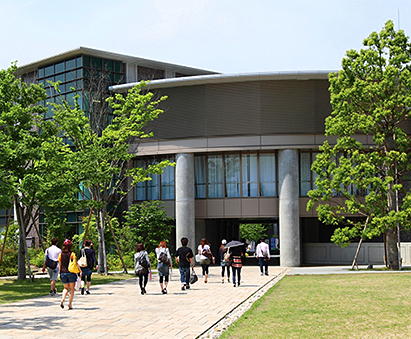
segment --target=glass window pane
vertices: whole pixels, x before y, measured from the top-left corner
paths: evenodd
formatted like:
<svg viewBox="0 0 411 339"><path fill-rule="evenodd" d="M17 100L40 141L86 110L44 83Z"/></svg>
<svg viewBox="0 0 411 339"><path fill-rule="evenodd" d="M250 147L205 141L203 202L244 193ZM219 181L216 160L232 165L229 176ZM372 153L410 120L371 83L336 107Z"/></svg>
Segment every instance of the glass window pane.
<svg viewBox="0 0 411 339"><path fill-rule="evenodd" d="M195 156L194 160L195 176L195 198L206 198L206 156Z"/></svg>
<svg viewBox="0 0 411 339"><path fill-rule="evenodd" d="M121 83L123 78L123 75L121 74L114 74L114 82L117 83Z"/></svg>
<svg viewBox="0 0 411 339"><path fill-rule="evenodd" d="M275 154L260 154L259 161L260 159L260 196L276 196L276 171L275 164L276 160L275 158Z"/></svg>
<svg viewBox="0 0 411 339"><path fill-rule="evenodd" d="M118 61L115 61L115 72L120 73L122 73L122 63Z"/></svg>
<svg viewBox="0 0 411 339"><path fill-rule="evenodd" d="M39 68L38 70L38 74L39 78L45 77L44 76L44 68Z"/></svg>
<svg viewBox="0 0 411 339"><path fill-rule="evenodd" d="M161 175L161 198L164 199L174 199L174 169L176 169L172 166L167 166L164 170L164 171Z"/></svg>
<svg viewBox="0 0 411 339"><path fill-rule="evenodd" d="M238 153L233 155L227 155L225 158L225 172L226 194L227 197L240 197L240 157Z"/></svg>
<svg viewBox="0 0 411 339"><path fill-rule="evenodd" d="M90 57L88 56L83 56L84 67L90 67L91 65L90 61ZM77 67L79 67L79 66L77 63ZM78 58L77 61L78 62Z"/></svg>
<svg viewBox="0 0 411 339"><path fill-rule="evenodd" d="M75 75L76 75L75 71L69 71L71 72L67 72L66 75L66 81L71 81L75 79Z"/></svg>
<svg viewBox="0 0 411 339"><path fill-rule="evenodd" d="M92 67L96 69L101 69L102 67L102 60L101 58L93 57L91 59L92 63Z"/></svg>
<svg viewBox="0 0 411 339"><path fill-rule="evenodd" d="M254 197L258 196L258 171L257 154L247 154L242 156L242 182L243 188L242 197Z"/></svg>
<svg viewBox="0 0 411 339"><path fill-rule="evenodd" d="M64 74L59 74L61 75L56 75L55 78L56 83L58 81L64 82L65 80Z"/></svg>
<svg viewBox="0 0 411 339"><path fill-rule="evenodd" d="M64 62L60 62L60 63L55 64L55 73L59 73L64 72L65 68L64 67Z"/></svg>
<svg viewBox="0 0 411 339"><path fill-rule="evenodd" d="M76 67L81 67L83 65L82 62L82 57L77 57L76 60L76 65L77 63Z"/></svg>
<svg viewBox="0 0 411 339"><path fill-rule="evenodd" d="M78 69L76 72L76 76L77 78L81 78L83 73L82 71L84 71L82 69Z"/></svg>
<svg viewBox="0 0 411 339"><path fill-rule="evenodd" d="M222 155L212 155L208 157L208 197L212 198L223 197L223 159Z"/></svg>
<svg viewBox="0 0 411 339"><path fill-rule="evenodd" d="M66 99L67 101L70 106L74 106L74 98L76 94L75 92L69 92L68 94L67 92Z"/></svg>
<svg viewBox="0 0 411 339"><path fill-rule="evenodd" d="M66 63L66 70L70 70L76 68L76 64L75 59L70 59L72 60L67 60Z"/></svg>
<svg viewBox="0 0 411 339"><path fill-rule="evenodd" d="M47 77L54 74L54 65L49 66L45 67L45 76Z"/></svg>
<svg viewBox="0 0 411 339"><path fill-rule="evenodd" d="M149 176L153 179L147 181L147 200L158 200L160 197L160 188L159 186L160 176L156 174L155 175L151 175Z"/></svg>
<svg viewBox="0 0 411 339"><path fill-rule="evenodd" d="M104 70L110 71L114 71L114 61L110 60L105 60L103 61L104 65Z"/></svg>
<svg viewBox="0 0 411 339"><path fill-rule="evenodd" d="M310 153L300 153L300 180L303 181L310 181L311 177L311 173L310 175L311 170L311 166Z"/></svg>

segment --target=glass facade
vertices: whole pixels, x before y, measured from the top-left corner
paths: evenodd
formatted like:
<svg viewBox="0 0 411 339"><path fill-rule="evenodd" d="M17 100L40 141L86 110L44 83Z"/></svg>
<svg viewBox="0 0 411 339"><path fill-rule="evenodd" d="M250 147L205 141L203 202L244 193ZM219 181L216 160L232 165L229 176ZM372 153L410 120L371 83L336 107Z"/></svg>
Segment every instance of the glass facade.
<svg viewBox="0 0 411 339"><path fill-rule="evenodd" d="M134 200L138 201L151 200L170 200L174 199L175 195L175 167L171 166L164 167L163 174L150 174L148 177L151 179L138 183L134 188ZM159 160L151 158L147 158L145 159L138 159L134 160L134 167L142 168L147 169L150 164L155 164L159 162ZM174 159L166 158L160 160L166 160L174 161Z"/></svg>
<svg viewBox="0 0 411 339"><path fill-rule="evenodd" d="M299 184L299 192L300 196L307 196L309 191L316 188L315 184L315 180L317 176L316 172L311 171L311 166L315 159L318 152L308 151L303 151L305 152L300 152L299 157L299 166L300 170L299 173L300 177Z"/></svg>

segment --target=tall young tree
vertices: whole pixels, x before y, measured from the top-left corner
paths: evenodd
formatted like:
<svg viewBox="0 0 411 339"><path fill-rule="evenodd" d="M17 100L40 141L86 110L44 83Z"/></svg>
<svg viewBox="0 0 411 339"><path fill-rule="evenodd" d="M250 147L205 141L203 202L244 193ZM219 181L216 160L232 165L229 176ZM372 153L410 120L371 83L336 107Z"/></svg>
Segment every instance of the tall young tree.
<svg viewBox="0 0 411 339"><path fill-rule="evenodd" d="M0 208L11 208L14 204L19 228L19 234L18 279L26 279L26 235L32 227L36 227L41 208L48 213L53 213L71 200L69 184L70 180L66 177L65 158L66 151L61 141L57 136L58 131L53 122L44 120L45 108L37 104L46 98L46 94L43 88L35 84L28 85L15 77L14 73L17 67L14 63L9 69L0 71L0 171L1 175L0 186ZM68 193L68 200L63 201Z"/></svg>
<svg viewBox="0 0 411 339"><path fill-rule="evenodd" d="M374 32L363 42L364 48L359 51L350 50L342 61L342 71L329 74L332 114L325 122L326 134L338 136L337 144L332 148L327 142L320 148L321 152L311 169L319 175L315 181L317 188L309 193L310 201L307 208L312 208L316 203L320 202L317 208L319 219L328 224L343 225L336 230L332 239L335 243L346 245L354 238L370 238L386 233L387 254L387 262L390 269L398 269L400 265L398 246L400 228L409 230L411 226L411 193L404 188L404 181L408 179L411 168L410 149L411 79L411 46L408 38L402 30L396 31L392 22L388 21L380 33ZM361 134L371 136L375 145L367 148L352 136ZM354 221L346 217L351 215L362 216L362 221Z"/></svg>
<svg viewBox="0 0 411 339"><path fill-rule="evenodd" d="M150 180L149 174L161 174L164 167L170 165L170 161L164 161L151 165L147 168L133 168L130 160L135 156L136 150L130 148L131 144L138 144L138 140L152 136L152 133L145 130L148 123L158 117L163 111L156 106L167 97L154 100L152 92L142 93L142 89L147 84L141 83L129 91L125 98L120 93L106 99L112 110L111 123L98 126L94 125L96 121L106 121L97 117L90 119L92 112L88 118L76 100L74 108L64 101L62 105L55 105L55 113L54 118L61 127L61 133L72 143L74 148L71 155L73 159L73 169L82 179L82 184L86 191L86 198L85 203L95 211L99 243L98 259L99 263L99 271L107 274L106 253L104 235L108 206L113 206L111 213L121 203L129 190L140 181ZM93 113L98 115L98 110Z"/></svg>

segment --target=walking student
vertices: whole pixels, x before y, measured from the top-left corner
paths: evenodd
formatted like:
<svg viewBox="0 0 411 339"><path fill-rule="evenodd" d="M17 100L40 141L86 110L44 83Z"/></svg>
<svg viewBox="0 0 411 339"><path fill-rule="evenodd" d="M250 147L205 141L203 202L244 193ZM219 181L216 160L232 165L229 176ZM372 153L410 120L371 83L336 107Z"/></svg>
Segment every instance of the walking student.
<svg viewBox="0 0 411 339"><path fill-rule="evenodd" d="M219 253L221 268L222 283L224 283L224 277L226 268L227 270L227 281L229 284L230 280L230 260L226 261L227 255L227 253L229 257L230 253L226 251L228 250L225 245L226 245L227 242L224 238L221 243L221 245L219 249Z"/></svg>
<svg viewBox="0 0 411 339"><path fill-rule="evenodd" d="M233 287L239 287L241 282L241 275L242 263L243 251L241 246L236 246L234 247L230 247L229 252L231 256L232 260L232 275ZM237 280L237 284L236 286L236 282Z"/></svg>
<svg viewBox="0 0 411 339"><path fill-rule="evenodd" d="M71 310L75 291L75 283L77 280L77 273L80 273L80 278L82 275L82 271L80 267L77 262L75 253L71 251L73 244L70 239L66 239L63 244L63 248L60 254L58 259L59 263L59 271L61 280L64 286L64 289L62 295L62 299L60 305L61 308L64 308L64 301L69 291L69 300L68 309Z"/></svg>
<svg viewBox="0 0 411 339"><path fill-rule="evenodd" d="M202 238L199 246L198 247L198 253L200 256L200 264L202 268L202 274L204 277L204 283L207 283L208 280L209 268L211 261L215 262L215 259L211 251L211 247L207 239L206 238Z"/></svg>
<svg viewBox="0 0 411 339"><path fill-rule="evenodd" d="M98 269L98 267L94 249L91 248L91 241L87 238L84 243L85 243L85 248L80 251L83 252L86 257L87 262L87 266L82 268L82 273L83 271L81 282L81 294L84 295L85 284L86 282L86 294L90 294L91 277L94 266Z"/></svg>
<svg viewBox="0 0 411 339"><path fill-rule="evenodd" d="M159 278L159 282L161 289L162 294L167 294L167 288L169 280L169 269L172 268L172 261L170 252L165 241L161 241L159 244L158 248L155 249L158 264L157 266Z"/></svg>
<svg viewBox="0 0 411 339"><path fill-rule="evenodd" d="M190 278L190 266L194 269L193 258L194 256L191 248L187 247L188 242L188 238L184 237L180 239L182 246L178 248L175 254L175 258L179 265L180 276L181 286L181 290L186 290L190 289L190 284L189 286Z"/></svg>
<svg viewBox="0 0 411 339"><path fill-rule="evenodd" d="M57 245L58 240L54 236L51 240L51 246L46 249L44 257L45 257L42 269L43 274L44 273L46 266L49 274L50 278L50 296L54 296L57 292L56 285L56 281L58 280L59 266L58 262L59 254L61 253L61 249ZM47 266L48 262L49 266Z"/></svg>
<svg viewBox="0 0 411 339"><path fill-rule="evenodd" d="M150 270L151 272L151 264L149 259L148 254L145 250L144 246L142 243L138 243L140 244L137 244L136 252L134 255L135 273L139 278L139 284L141 292L142 295L146 294L146 287L148 280L148 275Z"/></svg>
<svg viewBox="0 0 411 339"><path fill-rule="evenodd" d="M256 256L259 262L261 276L263 276L263 269L264 267L265 275L268 276L269 275L268 270L268 260L270 260L270 252L268 244L264 241L264 238L260 238L258 246L257 244L256 252Z"/></svg>

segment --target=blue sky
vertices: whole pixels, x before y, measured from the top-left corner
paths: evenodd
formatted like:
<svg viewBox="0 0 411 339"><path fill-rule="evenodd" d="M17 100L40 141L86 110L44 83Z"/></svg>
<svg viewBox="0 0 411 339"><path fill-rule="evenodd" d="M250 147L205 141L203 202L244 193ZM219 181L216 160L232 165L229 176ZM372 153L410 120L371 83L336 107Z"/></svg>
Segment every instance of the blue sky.
<svg viewBox="0 0 411 339"><path fill-rule="evenodd" d="M344 53L350 49L360 49L364 38L374 31L380 31L386 21L390 19L407 34L411 36L411 0L255 0L251 1L239 0L80 0L63 1L59 0L0 0L0 39L1 43L0 68L7 68L14 59L21 65L82 46L228 73L287 71L339 70Z"/></svg>

